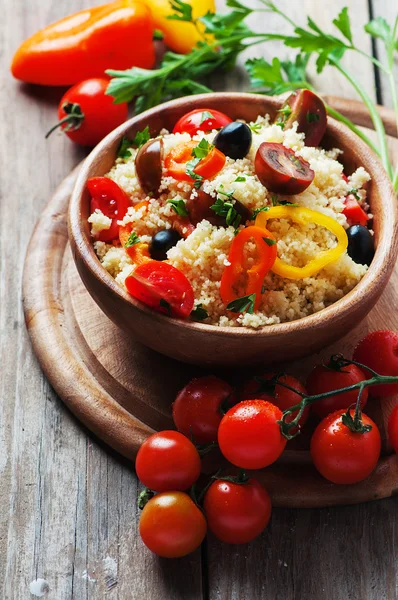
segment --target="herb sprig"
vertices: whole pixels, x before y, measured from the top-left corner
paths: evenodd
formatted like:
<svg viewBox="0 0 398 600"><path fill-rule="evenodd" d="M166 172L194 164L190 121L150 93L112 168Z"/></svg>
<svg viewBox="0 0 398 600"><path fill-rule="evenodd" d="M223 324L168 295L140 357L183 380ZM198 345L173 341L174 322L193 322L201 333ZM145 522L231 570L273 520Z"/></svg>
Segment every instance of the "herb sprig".
<svg viewBox="0 0 398 600"><path fill-rule="evenodd" d="M159 68L154 70L134 68L123 71L108 70L107 74L113 77L106 92L113 96L118 103L136 99L137 113L162 101L184 95L213 91L204 83L206 76L216 70L228 70L233 67L239 54L247 48L261 42L280 40L286 47L296 49L298 53L293 61L282 61L276 57L269 63L263 58L250 58L246 63L253 92L275 95L301 88L314 89L306 74L309 59L314 58L318 74L333 66L351 85L367 108L379 141L377 145L349 119L328 105L327 110L331 116L344 123L378 154L397 191L398 187L398 168L394 171L388 155L387 138L384 126L374 101L352 73L340 61L347 52L354 52L366 57L376 68L385 73L389 81L398 130L398 86L395 80L393 68L398 49L398 13L392 25L381 17L371 20L365 27L365 32L384 46L386 53L386 60L382 62L360 49L354 40L348 8L344 7L332 22L334 33L326 32L309 16L305 27L298 27L272 0L260 0L261 8L252 8L236 0L227 0L227 5L231 10L227 14L209 13L195 20L190 5L180 0L170 0L175 13L170 18L193 23L194 27L205 26L205 34L195 48L185 56L167 51ZM246 25L245 19L254 12L272 13L285 20L292 30L287 34L254 31Z"/></svg>

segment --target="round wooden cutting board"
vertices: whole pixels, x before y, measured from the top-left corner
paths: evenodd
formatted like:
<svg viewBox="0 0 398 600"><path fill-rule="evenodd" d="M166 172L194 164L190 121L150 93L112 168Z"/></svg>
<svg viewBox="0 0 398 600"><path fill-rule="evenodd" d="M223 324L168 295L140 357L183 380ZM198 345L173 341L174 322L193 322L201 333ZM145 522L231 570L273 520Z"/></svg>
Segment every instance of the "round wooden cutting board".
<svg viewBox="0 0 398 600"><path fill-rule="evenodd" d="M40 218L32 237L26 257L23 289L26 324L41 366L55 390L69 408L91 431L124 456L134 459L140 445L152 431L172 427L171 404L177 392L191 378L205 373L201 369L174 361L145 348L119 329L101 312L84 287L75 268L67 238L67 206L76 176L77 170L62 182ZM274 505L289 507L317 507L360 502L386 497L398 493L398 456L390 453L385 442L383 456L373 474L364 482L351 486L337 486L326 481L317 473L311 463L308 448L309 435L304 433L301 438L292 442L278 463L255 474L270 491ZM287 371L304 379L313 365L338 352L350 357L355 344L369 331L380 329L398 329L397 293L398 287L398 269L397 265L382 297L365 321L345 338L318 354L286 366ZM365 411L379 424L385 441L385 427L394 399L387 399L381 404L372 400ZM252 373L240 373L216 372L235 385ZM210 473L221 459L216 455L208 455L203 466ZM398 142L394 142L393 152L398 156Z"/></svg>

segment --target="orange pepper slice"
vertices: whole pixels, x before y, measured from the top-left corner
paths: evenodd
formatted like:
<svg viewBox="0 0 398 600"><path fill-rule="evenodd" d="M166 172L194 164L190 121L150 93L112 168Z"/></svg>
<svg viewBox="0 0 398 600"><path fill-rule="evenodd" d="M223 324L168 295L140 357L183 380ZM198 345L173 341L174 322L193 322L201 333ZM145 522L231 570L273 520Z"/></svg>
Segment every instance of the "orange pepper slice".
<svg viewBox="0 0 398 600"><path fill-rule="evenodd" d="M192 150L199 144L194 141L180 143L169 151L164 160L164 165L167 171L167 175L171 176L177 180L193 182L193 180L186 171L187 167L187 163L193 159ZM204 179L211 179L221 171L225 164L226 160L226 156L216 148L214 146L209 152L196 166L193 171Z"/></svg>
<svg viewBox="0 0 398 600"><path fill-rule="evenodd" d="M254 307L257 311L262 295L262 289L264 278L272 267L277 256L277 251L275 239L269 231L261 227L253 226L249 226L238 233L238 235L233 240L228 258L230 264L224 270L221 281L220 294L224 303L227 304L240 297L237 292L237 286L245 273L247 278L245 291L245 295L256 294ZM257 253L255 263L247 270L243 264L245 259L244 250L246 243L252 240L256 245ZM266 240L272 240L267 243Z"/></svg>
<svg viewBox="0 0 398 600"><path fill-rule="evenodd" d="M133 230L133 226L131 222L129 224L119 227L119 239L121 245L130 257L134 264L138 265L146 262L151 259L149 251L149 245L146 243L139 242L131 246L125 247ZM143 207L148 208L149 202L147 199L134 206L135 211Z"/></svg>

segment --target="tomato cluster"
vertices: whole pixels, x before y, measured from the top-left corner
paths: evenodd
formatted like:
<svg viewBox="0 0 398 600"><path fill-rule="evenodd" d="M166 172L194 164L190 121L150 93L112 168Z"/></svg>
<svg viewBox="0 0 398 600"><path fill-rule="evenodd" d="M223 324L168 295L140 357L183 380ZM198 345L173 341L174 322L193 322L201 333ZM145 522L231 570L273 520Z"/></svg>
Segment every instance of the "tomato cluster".
<svg viewBox="0 0 398 600"><path fill-rule="evenodd" d="M354 352L354 358L352 362L339 355L333 356L327 364L317 365L308 376L305 385L289 374L267 373L253 377L236 390L220 378L211 375L193 379L178 393L172 407L173 420L178 431L161 431L150 436L142 445L136 459L137 475L153 496L144 506L140 522L141 537L150 550L163 557L179 557L194 551L202 542L208 529L221 541L234 544L247 543L260 534L268 524L271 514L271 499L266 489L254 478L246 474L246 470L261 469L275 462L283 452L289 437L283 427L284 423L296 433L305 425L311 411L319 421L312 435L310 449L314 466L323 477L336 484L354 484L368 477L377 465L381 449L381 437L377 426L362 410L368 400L368 384L371 396L384 397L398 392L398 385L372 385L368 381L358 397L360 386L375 374L398 377L398 332L379 331L370 334L360 342ZM198 496L195 488L201 472L201 451L217 445L224 458L240 470L237 476L216 474ZM391 413L388 431L391 444L398 453L398 404Z"/></svg>

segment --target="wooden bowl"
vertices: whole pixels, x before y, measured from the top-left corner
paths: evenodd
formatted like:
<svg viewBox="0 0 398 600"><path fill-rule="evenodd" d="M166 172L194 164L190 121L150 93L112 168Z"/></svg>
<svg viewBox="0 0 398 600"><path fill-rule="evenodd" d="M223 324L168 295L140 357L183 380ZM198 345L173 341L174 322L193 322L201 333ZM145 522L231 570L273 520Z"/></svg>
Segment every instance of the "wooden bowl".
<svg viewBox="0 0 398 600"><path fill-rule="evenodd" d="M101 265L93 249L87 219L89 215L89 195L86 188L87 179L94 176L102 176L112 168L122 134L131 137L148 124L153 137L163 128L172 129L177 120L188 111L202 107L218 109L234 119L255 120L258 115L269 113L273 118L281 103L278 98L242 93L213 93L174 100L147 111L129 120L106 137L88 156L79 175L71 198L69 210L69 236L75 262L80 275L88 291L100 307L112 321L144 344L161 353L181 361L208 366L240 366L281 362L310 354L328 345L343 336L360 322L376 303L386 285L394 266L398 251L397 202L392 186L377 156L345 126L329 118L327 131L322 146L337 147L344 151L342 160L348 173L361 165L370 173L369 202L374 218L376 253L368 272L353 290L334 304L310 316L291 322L264 327L258 330L241 327L221 327L170 318L150 310L130 296Z"/></svg>

